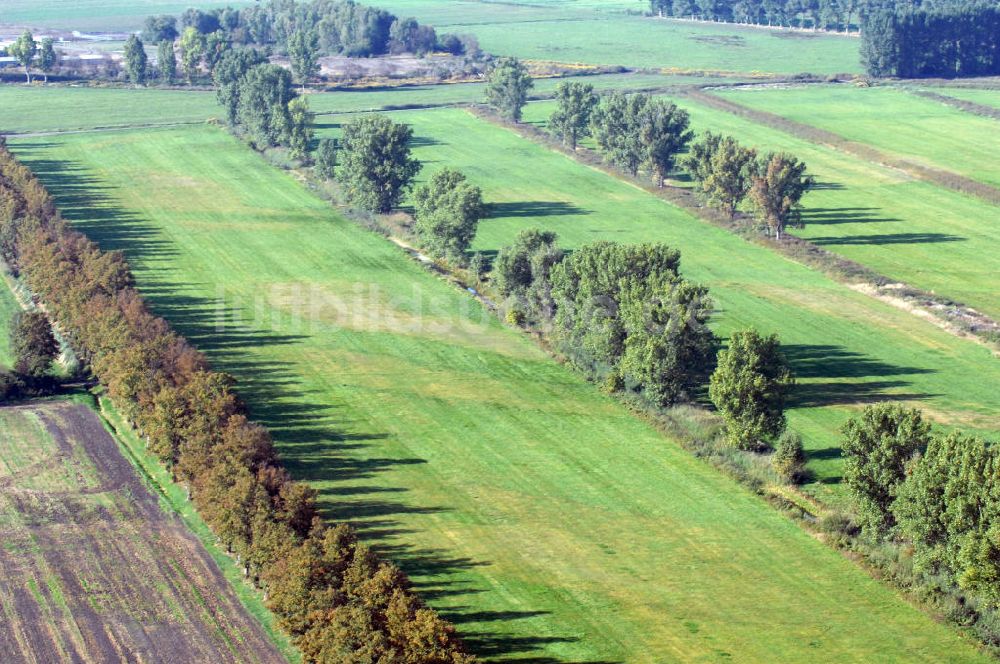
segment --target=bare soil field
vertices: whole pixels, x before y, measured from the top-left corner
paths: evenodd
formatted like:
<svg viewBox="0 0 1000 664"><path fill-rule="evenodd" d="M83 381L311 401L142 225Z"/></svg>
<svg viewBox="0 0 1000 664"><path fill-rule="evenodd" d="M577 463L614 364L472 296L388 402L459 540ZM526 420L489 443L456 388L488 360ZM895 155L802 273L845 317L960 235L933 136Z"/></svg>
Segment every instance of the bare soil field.
<svg viewBox="0 0 1000 664"><path fill-rule="evenodd" d="M39 402L0 409L0 648L5 664L28 662L276 662L285 661L241 603L204 548L176 517L165 512L92 410L83 405L66 402Z"/></svg>

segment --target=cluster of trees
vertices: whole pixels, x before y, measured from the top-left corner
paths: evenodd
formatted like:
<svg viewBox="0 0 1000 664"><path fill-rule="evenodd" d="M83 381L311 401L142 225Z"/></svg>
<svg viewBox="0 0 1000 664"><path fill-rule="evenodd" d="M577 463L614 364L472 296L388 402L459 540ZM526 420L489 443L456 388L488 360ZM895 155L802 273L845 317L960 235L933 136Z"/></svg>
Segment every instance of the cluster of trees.
<svg viewBox="0 0 1000 664"><path fill-rule="evenodd" d="M706 288L688 281L679 274L680 253L662 244L623 245L609 242L592 243L567 254L558 249L555 234L532 229L521 232L513 245L501 249L494 264L493 279L500 293L512 303L508 320L514 323L532 322L550 328L552 337L577 366L594 379L603 380L608 391L636 393L653 406L667 406L693 397L705 381L714 360L716 339L706 325L713 307Z"/></svg>
<svg viewBox="0 0 1000 664"><path fill-rule="evenodd" d="M630 94L615 92L603 97L597 96L592 85L576 82L565 82L558 85L555 94L557 105L549 120L550 130L571 149L575 149L579 140L587 136L593 136L605 161L634 177L643 169L658 186L662 186L667 175L674 168L677 158L684 150L693 137L688 113L671 102L642 93Z"/></svg>
<svg viewBox="0 0 1000 664"><path fill-rule="evenodd" d="M862 414L846 423L842 447L845 459L845 481L856 501L863 533L875 540L894 540L912 547L915 567L930 577L943 575L991 609L1000 608L1000 452L995 444L960 432L934 433L919 411L894 404L878 404L866 407Z"/></svg>
<svg viewBox="0 0 1000 664"><path fill-rule="evenodd" d="M423 54L438 50L459 54L477 55L479 51L477 41L469 35L442 35L440 40L433 27L421 24L414 18L402 19L385 10L367 6L348 0L268 0L270 1L238 9L229 7L205 11L190 8L182 14L180 22L183 30L190 28L205 36L216 34L235 44L274 47L279 51L290 54L305 42L313 56L338 54L356 57L364 57L403 52ZM171 16L151 16L146 21L144 34L155 40L173 40L178 36L177 19Z"/></svg>
<svg viewBox="0 0 1000 664"><path fill-rule="evenodd" d="M766 26L811 28L817 30L849 30L852 24L856 25L870 4L879 0L650 0L650 10L657 15Z"/></svg>
<svg viewBox="0 0 1000 664"><path fill-rule="evenodd" d="M10 347L14 358L13 371L0 370L0 401L14 398L45 395L57 385L50 372L59 351L59 345L53 333L52 327L46 315L38 311L18 311L11 321L10 334Z"/></svg>
<svg viewBox="0 0 1000 664"><path fill-rule="evenodd" d="M236 556L248 578L265 590L269 607L302 650L307 661L384 661L446 663L472 662L454 636L453 628L415 598L404 575L395 566L380 560L344 525L329 528L317 516L313 489L292 480L279 461L267 430L249 419L229 376L212 371L203 356L148 309L120 252L105 252L62 220L43 185L0 144L0 253L44 304L79 357L88 364L118 408L182 484L225 548Z"/></svg>
<svg viewBox="0 0 1000 664"><path fill-rule="evenodd" d="M861 50L862 62L870 76L911 78L928 77L984 76L1000 74L1000 11L995 2L972 0L931 4L926 8L915 11L909 4L880 9L867 15L863 24Z"/></svg>
<svg viewBox="0 0 1000 664"><path fill-rule="evenodd" d="M14 43L7 47L8 56L15 58L18 62L23 67L27 83L32 83L31 70L33 66L43 72L45 82L48 83L48 74L54 71L58 61L58 56L54 48L53 38L45 38L38 42L29 30L25 30Z"/></svg>
<svg viewBox="0 0 1000 664"><path fill-rule="evenodd" d="M345 125L339 148L332 138L320 140L315 159L315 174L324 179L337 178L348 202L374 213L387 213L398 206L422 166L411 154L409 145L413 130L407 125L393 122L385 115L371 114L354 119ZM464 175L456 170L445 168L435 174L413 193L414 229L424 249L433 255L463 265L480 220L487 212L480 188L470 183Z"/></svg>
<svg viewBox="0 0 1000 664"><path fill-rule="evenodd" d="M806 173L806 165L791 154L783 153L766 153L760 156L755 149L743 146L735 138L707 132L700 140L693 144L684 162L685 168L691 175L700 196L707 204L722 209L732 219L742 201L749 199L750 207L759 221L773 231L778 240L788 225L801 223L801 199L814 183L814 178Z"/></svg>
<svg viewBox="0 0 1000 664"><path fill-rule="evenodd" d="M307 100L294 92L291 73L280 66L268 63L266 55L255 49L238 48L225 51L214 68L213 74L218 102L224 107L228 124L254 147L261 150L280 145L289 147L292 158L307 160L313 135L313 115L309 110Z"/></svg>

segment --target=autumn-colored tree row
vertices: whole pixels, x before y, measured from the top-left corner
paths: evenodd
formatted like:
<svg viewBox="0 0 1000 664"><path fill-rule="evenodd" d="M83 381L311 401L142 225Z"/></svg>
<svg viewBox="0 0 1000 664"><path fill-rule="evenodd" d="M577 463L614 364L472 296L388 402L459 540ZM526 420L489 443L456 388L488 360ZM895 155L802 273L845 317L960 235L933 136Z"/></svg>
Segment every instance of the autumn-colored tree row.
<svg viewBox="0 0 1000 664"><path fill-rule="evenodd" d="M310 662L358 661L444 663L471 662L450 626L410 592L408 580L398 568L377 558L346 525L325 525L317 515L314 490L291 479L277 457L268 430L248 419L246 408L234 391L233 378L211 370L204 356L148 309L121 252L106 252L62 220L49 194L28 168L16 161L0 137L0 252L10 268L25 281L75 350L106 388L109 396L154 452L186 487L197 508L223 544L238 559L250 581L264 589L269 606Z"/></svg>

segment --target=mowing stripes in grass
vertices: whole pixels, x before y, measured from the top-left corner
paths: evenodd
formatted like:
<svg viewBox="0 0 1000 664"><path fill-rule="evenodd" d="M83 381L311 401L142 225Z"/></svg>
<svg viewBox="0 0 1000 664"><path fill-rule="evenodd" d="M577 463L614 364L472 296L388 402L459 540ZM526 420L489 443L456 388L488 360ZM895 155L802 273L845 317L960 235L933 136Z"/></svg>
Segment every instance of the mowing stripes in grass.
<svg viewBox="0 0 1000 664"><path fill-rule="evenodd" d="M901 172L782 132L701 104L690 98L676 97L672 99L691 114L692 126L698 133L709 131L733 135L743 143L763 150L785 150L803 159L817 179L817 186L803 198L803 228L790 229L790 233L809 240L827 250L867 266L891 279L954 299L1000 320L1000 229L995 222L997 208L981 200L913 178ZM525 120L543 126L555 105L551 103L530 104L525 111Z"/></svg>
<svg viewBox="0 0 1000 664"><path fill-rule="evenodd" d="M208 353L218 368L235 373L254 415L273 429L284 461L296 477L313 482L328 516L354 521L366 537L413 575L420 592L452 619L476 651L496 660L664 662L731 656L748 661L838 661L883 658L917 661L977 661L978 653L744 490L694 458L481 310L473 300L439 281L383 239L344 221L299 185L217 128L186 129L14 141L14 148L69 207L73 222L107 247L124 249L154 307ZM504 147L520 150L561 187L566 176L556 157L493 129L485 133L457 113L442 116L456 133L475 128L488 158ZM537 214L540 208L517 196L507 213ZM601 184L585 169L572 165L583 189ZM627 207L632 189L616 183L610 190ZM450 159L454 146L444 141L439 164Z"/></svg>
<svg viewBox="0 0 1000 664"><path fill-rule="evenodd" d="M994 119L978 117L960 110L889 87L859 88L843 85L813 85L801 87L720 91L721 96L753 108L777 114L799 122L830 131L851 140L870 145L918 164L948 170L1000 188L1000 132Z"/></svg>

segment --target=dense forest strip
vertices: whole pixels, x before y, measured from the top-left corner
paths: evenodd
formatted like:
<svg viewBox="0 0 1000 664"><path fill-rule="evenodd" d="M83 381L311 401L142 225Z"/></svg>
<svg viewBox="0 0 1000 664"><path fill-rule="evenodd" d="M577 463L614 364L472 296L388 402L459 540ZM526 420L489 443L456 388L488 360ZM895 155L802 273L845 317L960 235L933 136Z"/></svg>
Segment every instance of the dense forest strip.
<svg viewBox="0 0 1000 664"><path fill-rule="evenodd" d="M943 103L943 104L980 116L1000 120L1000 108L986 105L926 90L911 90L912 94Z"/></svg>
<svg viewBox="0 0 1000 664"><path fill-rule="evenodd" d="M485 107L477 106L469 110L476 116L514 131L524 137L559 152L588 166L629 183L684 209L705 221L740 235L747 240L767 247L793 260L814 268L862 293L925 319L958 337L982 343L993 350L997 349L996 339L1000 332L1000 322L969 306L888 278L869 267L825 249L805 239L788 234L780 241L755 232L747 232L746 215L738 211L733 219L718 209L706 206L699 200L692 189L667 183L664 187L656 187L644 177L633 178L604 163L598 153L584 146L572 151L541 129L531 124L508 122ZM697 95L700 102L710 95Z"/></svg>
<svg viewBox="0 0 1000 664"><path fill-rule="evenodd" d="M965 194L972 195L992 204L1000 205L1000 189L947 170L927 167L892 155L872 146L849 140L833 132L808 125L768 112L754 109L700 90L694 90L687 93L689 97L703 104L741 116L775 129L780 130L800 138L831 147L870 161L901 170L912 176Z"/></svg>

